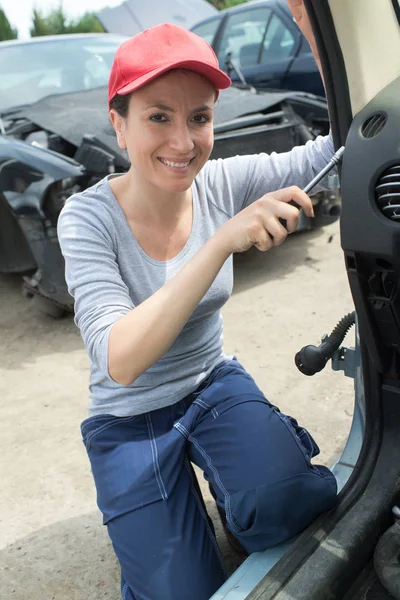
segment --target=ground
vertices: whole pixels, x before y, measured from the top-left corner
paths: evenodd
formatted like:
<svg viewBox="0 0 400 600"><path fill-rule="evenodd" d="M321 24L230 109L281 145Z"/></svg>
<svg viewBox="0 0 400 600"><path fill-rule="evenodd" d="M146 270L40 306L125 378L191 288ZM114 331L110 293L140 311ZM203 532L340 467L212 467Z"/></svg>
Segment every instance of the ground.
<svg viewBox="0 0 400 600"><path fill-rule="evenodd" d="M71 317L56 321L37 312L20 293L20 275L0 276L0 430L1 440L0 471L3 477L0 492L0 562L1 598L5 600L80 600L119 599L119 575L116 562L96 505L94 488L85 451L80 439L79 423L86 417L88 362L80 336ZM343 447L351 424L353 408L353 382L341 373L333 373L329 366L315 377L305 377L298 372L294 364L294 354L304 345L318 343L323 333L330 331L341 317L353 310L339 239L339 227L337 223L323 229L289 236L284 245L264 254L255 250L235 257L235 292L224 309L226 351L236 355L254 377L269 399L310 429L321 448L320 463L331 465ZM208 510L216 524L218 536L229 570L239 562L224 539L212 499L202 483ZM349 335L348 345L354 344L354 335Z"/></svg>

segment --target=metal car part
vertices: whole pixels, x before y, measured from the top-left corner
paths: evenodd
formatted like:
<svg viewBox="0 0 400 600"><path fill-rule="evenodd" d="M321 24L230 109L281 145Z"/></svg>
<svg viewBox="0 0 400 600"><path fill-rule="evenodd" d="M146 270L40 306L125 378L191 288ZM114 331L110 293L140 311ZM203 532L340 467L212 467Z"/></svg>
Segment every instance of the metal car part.
<svg viewBox="0 0 400 600"><path fill-rule="evenodd" d="M71 305L71 299L67 291L64 276L64 263L58 243L56 232L56 224L59 211L66 198L76 186L85 185L85 170L81 165L54 152L30 145L14 138L5 138L0 136L0 210L4 217L0 222L0 238L1 242L0 267L4 272L10 272L34 270L38 273L36 277L38 291L45 295L51 295L56 302ZM10 237L14 239L14 243L10 244ZM57 207L54 213L54 201Z"/></svg>

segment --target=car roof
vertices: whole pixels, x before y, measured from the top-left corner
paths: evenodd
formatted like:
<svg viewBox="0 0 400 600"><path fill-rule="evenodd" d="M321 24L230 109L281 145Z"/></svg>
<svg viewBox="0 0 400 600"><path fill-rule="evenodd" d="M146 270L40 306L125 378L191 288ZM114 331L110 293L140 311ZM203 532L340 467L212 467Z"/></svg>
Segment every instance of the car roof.
<svg viewBox="0 0 400 600"><path fill-rule="evenodd" d="M51 41L58 41L60 42L67 39L94 39L98 38L102 39L106 38L107 39L123 40L127 39L126 36L121 35L117 34L107 33L78 33L76 34L62 34L56 35L40 36L29 38L23 40L17 39L13 40L9 40L0 42L0 49L6 46L14 46L28 44L34 44L46 42Z"/></svg>

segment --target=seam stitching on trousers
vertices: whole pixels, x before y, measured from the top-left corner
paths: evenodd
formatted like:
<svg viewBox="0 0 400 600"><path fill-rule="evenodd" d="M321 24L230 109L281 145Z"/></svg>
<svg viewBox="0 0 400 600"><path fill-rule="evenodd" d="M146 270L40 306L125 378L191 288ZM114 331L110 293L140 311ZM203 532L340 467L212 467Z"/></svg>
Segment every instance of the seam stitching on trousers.
<svg viewBox="0 0 400 600"><path fill-rule="evenodd" d="M97 428L91 433L88 434L86 438L86 446L89 448L91 442L97 435L98 434L119 422L120 422L121 417L117 417L117 418L104 424ZM129 421L135 420L136 416L136 415L129 418Z"/></svg>
<svg viewBox="0 0 400 600"><path fill-rule="evenodd" d="M149 413L146 413L146 419L148 427L150 445L151 447L153 458L153 463L157 480L162 498L166 500L168 497L162 478L159 464L158 459L158 454L157 447L155 439L154 432L151 420Z"/></svg>
<svg viewBox="0 0 400 600"><path fill-rule="evenodd" d="M126 581L125 583L122 590L122 600L126 600L126 596L127 592L129 589L128 583Z"/></svg>
<svg viewBox="0 0 400 600"><path fill-rule="evenodd" d="M237 527L233 521L232 514L230 496L228 492L223 484L221 480L218 472L214 465L213 465L210 457L193 436L189 435L188 440L193 443L196 448L205 459L211 471L213 472L215 481L219 486L225 498L225 509L227 520L230 526L235 532L240 533L240 528Z"/></svg>
<svg viewBox="0 0 400 600"><path fill-rule="evenodd" d="M315 472L316 468L311 461L312 456L308 456L307 450L304 445L303 441L299 434L296 431L288 416L281 413L277 413L279 418L293 438L300 452L307 467L313 472ZM300 428L302 433L307 434L312 449L313 446L310 436L304 428Z"/></svg>
<svg viewBox="0 0 400 600"><path fill-rule="evenodd" d="M191 492L195 498L196 503L200 513L205 523L206 529L210 539L215 549L217 556L222 568L225 579L227 576L221 552L218 543L214 534L211 529L207 514L205 514L203 505L198 495L197 491L193 482L193 473L189 465L187 460L185 460L185 467L189 473L191 484Z"/></svg>
<svg viewBox="0 0 400 600"><path fill-rule="evenodd" d="M299 438L301 439L300 435L301 436L303 434L305 435L309 443L310 447L310 455L309 459L311 460L313 457L311 456L314 445L312 442L312 441L311 437L309 433L306 429L302 428L300 433L299 434Z"/></svg>
<svg viewBox="0 0 400 600"><path fill-rule="evenodd" d="M198 398L193 403L193 404L197 404L202 407L207 409L211 409L211 406L204 401Z"/></svg>
<svg viewBox="0 0 400 600"><path fill-rule="evenodd" d="M188 430L180 423L178 422L173 425L173 427L177 429L185 438L188 438L190 434Z"/></svg>

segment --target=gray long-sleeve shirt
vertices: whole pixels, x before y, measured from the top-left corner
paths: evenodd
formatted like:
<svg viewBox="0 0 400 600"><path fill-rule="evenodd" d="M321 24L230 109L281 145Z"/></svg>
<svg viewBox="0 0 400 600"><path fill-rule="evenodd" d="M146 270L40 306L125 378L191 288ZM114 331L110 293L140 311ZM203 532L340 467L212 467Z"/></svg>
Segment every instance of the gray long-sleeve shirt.
<svg viewBox="0 0 400 600"><path fill-rule="evenodd" d="M154 293L178 272L225 222L246 206L266 193L292 185L303 187L326 165L334 152L331 138L326 136L282 154L243 156L208 161L193 183L193 220L191 234L184 248L172 259L166 262L154 260L145 253L136 240L122 210L111 189L107 178L68 199L58 220L58 234L62 252L65 258L68 289L75 300L75 321L80 330L90 358L90 415L106 413L118 416L135 415L173 404L192 392L218 363L226 359L223 350L223 325L220 309L231 296L233 281L232 255L224 264L216 278L177 338L165 355L130 385L124 386L113 381L108 372L108 341L110 331L114 323Z"/></svg>

